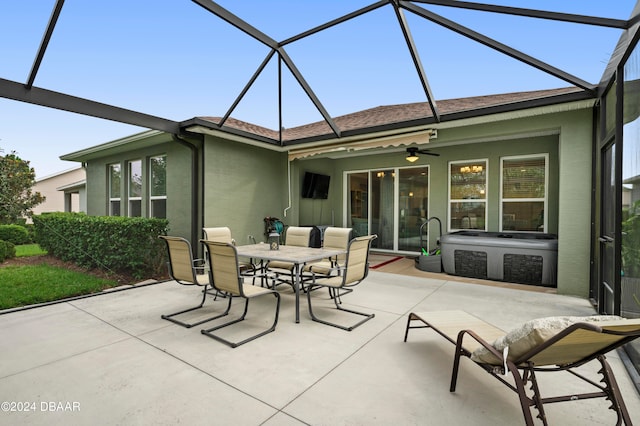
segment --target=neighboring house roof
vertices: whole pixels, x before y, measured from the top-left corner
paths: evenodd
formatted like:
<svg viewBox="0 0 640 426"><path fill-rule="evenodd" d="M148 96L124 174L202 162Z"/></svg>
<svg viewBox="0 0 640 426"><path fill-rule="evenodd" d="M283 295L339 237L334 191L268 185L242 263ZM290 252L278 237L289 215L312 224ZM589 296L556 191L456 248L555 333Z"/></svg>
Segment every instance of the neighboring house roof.
<svg viewBox="0 0 640 426"><path fill-rule="evenodd" d="M511 110L521 108L565 102L572 99L562 95L578 95L582 100L585 94L580 88L571 87L565 88L479 96L436 101L442 116L449 116L453 119L464 117L463 112L468 116L492 114L488 109L500 107L500 111ZM406 127L424 123L434 122L432 112L427 102L380 106L337 117L333 119L343 135L360 131L372 132L386 127L395 128ZM220 127L221 117L198 117L198 124L205 127L208 122L213 129L226 130L237 130L246 134L279 141L279 131L267 128L232 118L227 119ZM335 136L330 126L324 120L312 123L282 130L282 142L300 143Z"/></svg>
<svg viewBox="0 0 640 426"><path fill-rule="evenodd" d="M86 187L86 179L80 181L67 184L61 186L56 188L57 191L72 192L76 192Z"/></svg>
<svg viewBox="0 0 640 426"><path fill-rule="evenodd" d="M39 183L43 181L55 178L57 178L61 177L62 179L66 179L66 177L62 177L62 176L67 175L72 176L70 175L75 175L79 173L78 170L81 170L81 167L76 166L65 170L56 172L52 174L39 178L36 179L36 183Z"/></svg>

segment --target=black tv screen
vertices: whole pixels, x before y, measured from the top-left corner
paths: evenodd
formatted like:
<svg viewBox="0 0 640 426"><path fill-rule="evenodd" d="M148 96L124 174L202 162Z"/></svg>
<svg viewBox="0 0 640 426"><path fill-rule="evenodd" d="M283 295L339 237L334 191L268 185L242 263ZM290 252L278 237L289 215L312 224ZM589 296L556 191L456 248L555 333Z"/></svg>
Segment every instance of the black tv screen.
<svg viewBox="0 0 640 426"><path fill-rule="evenodd" d="M326 175L309 172L305 172L302 187L302 198L323 199L327 199L329 190L330 176Z"/></svg>

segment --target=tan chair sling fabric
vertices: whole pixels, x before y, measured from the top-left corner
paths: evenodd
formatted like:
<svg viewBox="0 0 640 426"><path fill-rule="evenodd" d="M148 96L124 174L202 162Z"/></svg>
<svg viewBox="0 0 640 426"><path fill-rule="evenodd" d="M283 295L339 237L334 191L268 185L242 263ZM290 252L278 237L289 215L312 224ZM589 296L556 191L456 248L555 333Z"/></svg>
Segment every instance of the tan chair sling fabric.
<svg viewBox="0 0 640 426"><path fill-rule="evenodd" d="M323 245L324 248L346 250L348 246L352 232L352 228L327 227L324 232ZM335 274L336 267L344 266L346 255L346 253L331 259L323 259L322 261L310 263L304 267L303 272L310 272L313 267L313 272L317 275L326 275Z"/></svg>
<svg viewBox="0 0 640 426"><path fill-rule="evenodd" d="M161 317L184 327L189 328L211 320L212 318L203 319L193 322L180 321L176 317L182 314L202 308L205 302L207 294L207 289L210 285L209 276L204 273L204 268L199 266L200 272L195 264L202 259L194 259L190 243L185 239L180 237L166 236L159 236L165 241L167 246L169 263L168 264L170 277L178 283L182 285L194 285L203 287L202 294L202 299L199 305L193 307L169 314L162 315Z"/></svg>
<svg viewBox="0 0 640 426"><path fill-rule="evenodd" d="M291 226L287 228L285 238L285 245L290 246L309 247L312 229L311 227L301 227ZM270 261L267 265L268 270L277 274L277 278L276 281L294 286L295 279L294 272L295 266L293 263L281 261ZM282 279L281 277L282 273L288 275L288 279Z"/></svg>
<svg viewBox="0 0 640 426"><path fill-rule="evenodd" d="M288 245L293 246L308 247L310 242L311 233L313 228L309 227L301 227L291 226L287 228L285 238L285 244Z"/></svg>
<svg viewBox="0 0 640 426"><path fill-rule="evenodd" d="M236 247L229 243L201 240L207 250L210 266L211 281L214 288L219 291L229 295L227 309L220 317L228 315L234 299L240 297L245 299L244 311L240 318L200 331L205 335L224 343L234 348L262 336L275 330L278 319L280 302L280 297L278 293L271 289L245 284L240 272ZM246 338L233 341L223 337L213 332L245 320L247 313L250 299L269 294L274 295L276 299L275 315L272 325L266 330Z"/></svg>
<svg viewBox="0 0 640 426"><path fill-rule="evenodd" d="M350 331L374 317L376 315L359 312L341 307L342 302L338 291L343 288L352 287L363 281L368 275L368 259L371 243L377 236L373 235L371 236L358 237L350 241L348 246L344 268L339 276L333 276L326 278L317 278L313 272L313 268L311 268L312 279L307 292L307 296L310 314L313 320L319 322L346 330ZM312 306L312 292L315 287L326 287L330 289L330 297L333 299L335 306L339 311L350 313L366 317L359 322L350 326L346 326L320 319L314 314Z"/></svg>
<svg viewBox="0 0 640 426"><path fill-rule="evenodd" d="M212 241L229 243L233 243L233 241L230 228L226 227L211 227L209 228L203 228L204 235L204 239L207 240Z"/></svg>
<svg viewBox="0 0 640 426"><path fill-rule="evenodd" d="M236 246L236 241L232 237L231 231L229 227L210 227L208 228L203 228L204 238L205 240L218 242L229 243ZM247 261L239 261L240 270L243 275L247 275L255 273L256 267L251 260ZM206 252L205 255L206 258Z"/></svg>

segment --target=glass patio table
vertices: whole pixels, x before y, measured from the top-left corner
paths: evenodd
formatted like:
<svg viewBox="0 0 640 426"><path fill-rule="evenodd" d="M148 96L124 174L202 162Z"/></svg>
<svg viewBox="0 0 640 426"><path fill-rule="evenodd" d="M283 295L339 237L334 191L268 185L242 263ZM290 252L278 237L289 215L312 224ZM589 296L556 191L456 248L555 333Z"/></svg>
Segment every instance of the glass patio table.
<svg viewBox="0 0 640 426"><path fill-rule="evenodd" d="M246 257L256 259L288 262L294 264L294 274L295 280L294 284L295 298L295 322L299 324L299 298L301 283L301 276L302 268L305 264L346 253L346 250L305 247L280 245L278 250L271 250L269 244L263 243L256 244L236 246L237 253L239 257Z"/></svg>

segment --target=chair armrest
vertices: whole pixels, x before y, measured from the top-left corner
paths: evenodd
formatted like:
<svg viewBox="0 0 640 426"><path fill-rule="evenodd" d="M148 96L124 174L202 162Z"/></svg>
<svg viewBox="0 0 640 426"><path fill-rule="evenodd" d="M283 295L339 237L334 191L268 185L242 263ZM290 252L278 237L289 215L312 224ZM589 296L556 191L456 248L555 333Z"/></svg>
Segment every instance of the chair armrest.
<svg viewBox="0 0 640 426"><path fill-rule="evenodd" d="M503 354L497 350L492 345L492 344L483 339L471 330L461 330L458 334L456 345L456 350L468 357L472 356L470 352L462 347L463 341L465 335L469 335L473 339L475 340L486 349L499 360L504 364Z"/></svg>

